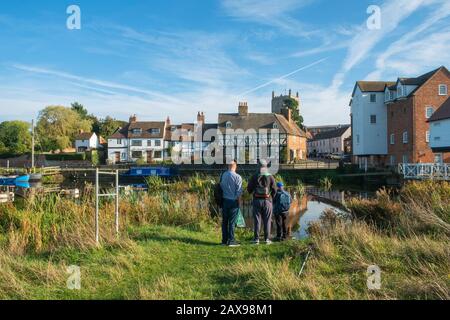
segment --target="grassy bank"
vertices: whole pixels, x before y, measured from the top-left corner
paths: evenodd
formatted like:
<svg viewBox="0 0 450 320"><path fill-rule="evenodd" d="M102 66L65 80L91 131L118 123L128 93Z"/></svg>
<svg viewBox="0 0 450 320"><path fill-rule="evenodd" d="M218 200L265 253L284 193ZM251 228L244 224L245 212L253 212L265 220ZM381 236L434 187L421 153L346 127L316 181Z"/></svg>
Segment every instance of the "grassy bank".
<svg viewBox="0 0 450 320"><path fill-rule="evenodd" d="M169 188L163 181L154 180L149 182L157 192L125 195L121 203L121 236L117 238L113 231L113 204L105 202L101 207L102 245L97 247L93 241L93 219L92 192L87 188L81 202L51 197L38 199L19 208L9 205L0 207L0 299L287 299L450 299L450 241L450 183L417 183L408 185L396 195L381 190L375 200L354 200L348 204L351 216L339 216L332 212L325 213L320 224L313 224L310 228L312 239L256 247L249 244L252 235L246 230L239 230L238 239L245 243L238 248L218 247L220 230L217 217L211 207L209 189L213 182L196 177L186 182L177 182ZM65 269L70 265L81 266L82 289L77 292L66 289L67 274ZM382 271L382 288L374 292L367 289L367 267L371 265L378 265ZM299 277L299 270L310 247L313 251L303 274Z"/></svg>

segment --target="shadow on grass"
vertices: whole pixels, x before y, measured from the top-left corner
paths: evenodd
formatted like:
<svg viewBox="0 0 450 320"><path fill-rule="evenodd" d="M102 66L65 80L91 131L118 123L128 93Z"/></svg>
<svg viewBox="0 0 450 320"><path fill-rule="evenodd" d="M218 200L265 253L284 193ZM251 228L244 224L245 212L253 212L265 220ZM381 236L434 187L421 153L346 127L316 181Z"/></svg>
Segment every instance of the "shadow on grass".
<svg viewBox="0 0 450 320"><path fill-rule="evenodd" d="M133 235L132 239L135 241L145 241L170 242L179 242L191 245L214 246L219 246L219 244L215 242L196 239L191 237L175 236L171 235L167 236L160 235L152 232L153 233L142 233Z"/></svg>

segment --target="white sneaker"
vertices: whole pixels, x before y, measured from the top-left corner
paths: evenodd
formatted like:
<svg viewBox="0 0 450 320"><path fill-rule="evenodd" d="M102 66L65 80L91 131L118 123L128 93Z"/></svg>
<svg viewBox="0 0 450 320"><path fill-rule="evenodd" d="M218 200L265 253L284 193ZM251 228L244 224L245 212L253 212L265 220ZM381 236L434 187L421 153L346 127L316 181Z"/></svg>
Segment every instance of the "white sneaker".
<svg viewBox="0 0 450 320"><path fill-rule="evenodd" d="M265 243L267 245L271 245L272 243L272 241L270 240L266 240Z"/></svg>
<svg viewBox="0 0 450 320"><path fill-rule="evenodd" d="M255 245L259 245L260 242L258 238L257 240L253 240L252 243Z"/></svg>

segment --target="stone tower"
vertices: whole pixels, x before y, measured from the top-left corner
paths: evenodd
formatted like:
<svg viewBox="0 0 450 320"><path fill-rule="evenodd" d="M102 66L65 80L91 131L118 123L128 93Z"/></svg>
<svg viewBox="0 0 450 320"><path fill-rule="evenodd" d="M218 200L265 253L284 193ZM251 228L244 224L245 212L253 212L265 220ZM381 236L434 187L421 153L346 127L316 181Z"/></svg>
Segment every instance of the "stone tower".
<svg viewBox="0 0 450 320"><path fill-rule="evenodd" d="M285 94L286 95L275 96L275 92L273 90L272 95L272 107L271 112L273 113L282 114L284 106L284 100L289 99L287 98L292 98L298 102L299 104L299 112L300 110L300 100L298 91L295 96L293 94L292 96L292 91L290 88L289 91L287 95Z"/></svg>

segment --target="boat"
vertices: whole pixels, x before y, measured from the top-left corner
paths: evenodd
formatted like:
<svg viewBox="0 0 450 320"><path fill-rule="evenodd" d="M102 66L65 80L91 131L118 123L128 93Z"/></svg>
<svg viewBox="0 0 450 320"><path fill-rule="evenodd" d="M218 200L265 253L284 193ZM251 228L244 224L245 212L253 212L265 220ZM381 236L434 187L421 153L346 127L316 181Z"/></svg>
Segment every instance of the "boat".
<svg viewBox="0 0 450 320"><path fill-rule="evenodd" d="M24 175L20 176L0 176L0 185L6 185L13 186L19 184L28 183L30 178L30 176L28 175Z"/></svg>
<svg viewBox="0 0 450 320"><path fill-rule="evenodd" d="M169 177L173 176L173 172L172 172L171 168L165 167L133 167L126 173L122 175L124 176L131 177L147 177L154 176L165 177Z"/></svg>

